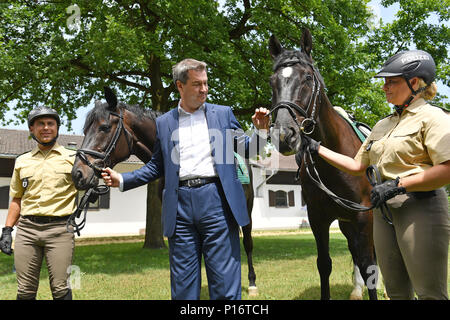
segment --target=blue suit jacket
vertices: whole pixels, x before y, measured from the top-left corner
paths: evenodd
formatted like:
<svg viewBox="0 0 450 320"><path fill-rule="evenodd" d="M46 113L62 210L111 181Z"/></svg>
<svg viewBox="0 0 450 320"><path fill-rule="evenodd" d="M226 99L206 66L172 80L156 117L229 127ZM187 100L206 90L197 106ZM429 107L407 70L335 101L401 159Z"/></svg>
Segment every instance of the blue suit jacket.
<svg viewBox="0 0 450 320"><path fill-rule="evenodd" d="M221 182L227 202L239 226L246 226L250 221L248 216L244 191L236 172L233 149L240 151L246 150L247 156L253 156L257 151L258 147L263 148L266 142L254 133L251 138L245 135L240 125L233 114L230 107L205 103L206 118L212 146L212 155L214 159L215 168ZM152 159L143 167L134 171L123 174L123 191L138 187L148 183L164 175L165 179L165 184L162 196L162 215L164 235L168 237L172 236L175 230L178 200L179 176L179 153L178 136L179 122L178 109L174 108L156 119L157 131L157 138Z"/></svg>

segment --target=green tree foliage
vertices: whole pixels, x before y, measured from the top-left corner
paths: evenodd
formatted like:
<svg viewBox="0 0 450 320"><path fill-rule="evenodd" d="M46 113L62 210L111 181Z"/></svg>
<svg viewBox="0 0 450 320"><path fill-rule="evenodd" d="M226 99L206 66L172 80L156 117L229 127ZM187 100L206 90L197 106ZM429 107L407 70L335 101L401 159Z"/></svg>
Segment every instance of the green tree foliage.
<svg viewBox="0 0 450 320"><path fill-rule="evenodd" d="M171 78L171 67L179 60L190 57L206 61L209 66L210 101L233 106L236 114L247 121L254 107L271 105L271 90L268 82L272 65L268 49L268 38L273 32L286 48L298 48L303 28L311 29L314 43L313 56L327 86L327 93L332 103L354 112L358 120L372 124L390 111L379 83L371 78L387 56L410 46L431 51L438 65L438 78L448 85L450 80L450 73L448 57L449 31L445 24L433 25L426 21L430 14L437 15L441 21L449 21L449 0L401 0L397 19L391 24L376 24L368 5L368 0L189 0L109 0L99 1L81 0L76 2L80 10L78 28L73 28L75 20L71 1L10 1L0 4L0 117L5 122L4 113L14 104L18 121L22 121L29 110L38 104L47 104L59 110L66 120L74 119L78 108L89 104L93 98L101 99L103 86L108 85L116 89L121 100L165 112L176 105L177 93ZM393 4L395 0L383 0L385 6ZM442 97L435 102L442 105Z"/></svg>

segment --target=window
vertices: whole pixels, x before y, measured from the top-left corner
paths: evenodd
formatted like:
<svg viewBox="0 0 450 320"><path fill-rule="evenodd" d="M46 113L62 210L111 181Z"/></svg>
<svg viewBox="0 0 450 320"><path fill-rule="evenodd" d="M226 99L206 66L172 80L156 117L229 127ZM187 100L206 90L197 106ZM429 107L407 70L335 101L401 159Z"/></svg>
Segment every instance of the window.
<svg viewBox="0 0 450 320"><path fill-rule="evenodd" d="M1 186L0 189L0 209L8 209L9 205L9 186Z"/></svg>
<svg viewBox="0 0 450 320"><path fill-rule="evenodd" d="M282 191L276 191L275 194L275 207L288 207L287 200L287 196L286 192Z"/></svg>
<svg viewBox="0 0 450 320"><path fill-rule="evenodd" d="M110 192L109 190L106 194L102 195L99 196L97 200L93 203L89 203L89 210L108 209L109 209L110 205ZM85 191L78 191L76 198L76 202L79 207L81 200L85 193Z"/></svg>
<svg viewBox="0 0 450 320"><path fill-rule="evenodd" d="M295 206L294 191L284 192L286 191L281 190L275 191L269 190L269 207L286 208Z"/></svg>

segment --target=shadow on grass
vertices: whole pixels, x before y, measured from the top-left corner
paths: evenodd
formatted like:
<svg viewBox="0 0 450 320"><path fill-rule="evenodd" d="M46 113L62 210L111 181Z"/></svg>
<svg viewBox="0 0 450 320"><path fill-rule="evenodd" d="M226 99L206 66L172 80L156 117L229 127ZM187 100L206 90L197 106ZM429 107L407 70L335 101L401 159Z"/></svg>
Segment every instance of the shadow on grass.
<svg viewBox="0 0 450 320"><path fill-rule="evenodd" d="M332 300L348 300L349 296L353 289L352 285L342 284L330 284L330 294ZM294 300L320 300L321 296L321 291L320 286L313 286L307 288L294 298Z"/></svg>
<svg viewBox="0 0 450 320"><path fill-rule="evenodd" d="M317 257L317 251L315 241L313 235L310 235L303 235L278 238L274 237L268 237L254 238L254 246L253 257L255 262L262 262L268 260L288 260L305 259L312 256ZM346 239L342 235L330 235L330 254L336 256L347 255L349 252ZM242 249L244 256L246 252Z"/></svg>
<svg viewBox="0 0 450 320"><path fill-rule="evenodd" d="M150 269L169 269L168 248L158 249L142 249L143 242L137 242L135 243L119 243L96 245L77 246L75 249L73 264L79 266L82 271L90 274L97 273L113 274L130 273L138 273Z"/></svg>

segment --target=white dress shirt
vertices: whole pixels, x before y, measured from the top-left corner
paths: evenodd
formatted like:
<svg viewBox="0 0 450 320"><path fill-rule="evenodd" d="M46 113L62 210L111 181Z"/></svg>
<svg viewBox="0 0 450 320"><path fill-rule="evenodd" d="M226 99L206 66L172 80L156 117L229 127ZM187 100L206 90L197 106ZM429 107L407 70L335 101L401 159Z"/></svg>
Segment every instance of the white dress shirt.
<svg viewBox="0 0 450 320"><path fill-rule="evenodd" d="M180 180L185 180L202 177L201 178L218 176L214 167L214 160L211 152L210 137L205 112L205 105L200 106L195 112L191 113L184 110L179 103L178 107L179 117L179 139L180 167L179 176Z"/></svg>

